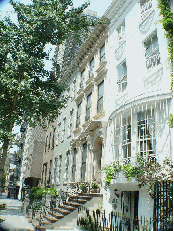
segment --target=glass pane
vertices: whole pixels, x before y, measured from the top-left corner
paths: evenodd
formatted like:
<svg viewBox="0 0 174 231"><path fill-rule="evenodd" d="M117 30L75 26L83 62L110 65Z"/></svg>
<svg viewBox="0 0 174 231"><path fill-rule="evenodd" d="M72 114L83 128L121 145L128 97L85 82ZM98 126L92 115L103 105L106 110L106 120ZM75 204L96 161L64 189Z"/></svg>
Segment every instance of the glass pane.
<svg viewBox="0 0 174 231"><path fill-rule="evenodd" d="M83 144L83 148L82 159L82 163L86 162L87 154L87 144L85 144L87 143Z"/></svg>
<svg viewBox="0 0 174 231"><path fill-rule="evenodd" d="M99 98L103 97L104 91L104 80L102 83L98 85L98 98L101 99Z"/></svg>
<svg viewBox="0 0 174 231"><path fill-rule="evenodd" d="M93 69L94 67L94 58L92 58L92 60L90 62L90 69Z"/></svg>
<svg viewBox="0 0 174 231"><path fill-rule="evenodd" d="M103 109L103 97L99 99L97 103L97 113L101 112Z"/></svg>
<svg viewBox="0 0 174 231"><path fill-rule="evenodd" d="M102 57L105 53L105 44L101 47L100 52L100 57Z"/></svg>
<svg viewBox="0 0 174 231"><path fill-rule="evenodd" d="M89 94L87 97L87 107L88 109L91 105L91 95L93 94Z"/></svg>

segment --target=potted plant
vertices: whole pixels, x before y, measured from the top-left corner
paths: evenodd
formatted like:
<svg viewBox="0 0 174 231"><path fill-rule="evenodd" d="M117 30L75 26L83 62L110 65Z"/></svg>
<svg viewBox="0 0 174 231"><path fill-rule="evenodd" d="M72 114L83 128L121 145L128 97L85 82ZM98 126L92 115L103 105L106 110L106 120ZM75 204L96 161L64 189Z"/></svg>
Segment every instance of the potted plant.
<svg viewBox="0 0 174 231"><path fill-rule="evenodd" d="M83 183L80 184L80 188L82 192L82 193L86 193L88 190L87 184Z"/></svg>
<svg viewBox="0 0 174 231"><path fill-rule="evenodd" d="M99 184L96 182L94 180L91 184L91 192L97 193L99 190Z"/></svg>

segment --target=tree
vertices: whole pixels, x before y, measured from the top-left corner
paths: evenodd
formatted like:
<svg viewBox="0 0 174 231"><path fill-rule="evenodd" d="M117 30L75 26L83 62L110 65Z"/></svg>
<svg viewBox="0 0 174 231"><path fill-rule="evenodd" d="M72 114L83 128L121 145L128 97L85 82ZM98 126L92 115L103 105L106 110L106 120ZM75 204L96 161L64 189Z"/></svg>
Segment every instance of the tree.
<svg viewBox="0 0 174 231"><path fill-rule="evenodd" d="M71 35L79 39L81 31L88 31L89 26L94 26L97 22L82 14L84 10L90 3L85 3L81 6L77 8L73 7L72 0L32 0L31 4L27 5L10 0L18 19L16 25L8 16L0 20L0 94L0 139L3 144L3 152L0 161L0 171L3 170L9 145L13 137L12 130L15 124L18 125L23 121L27 122L30 126L34 126L38 123L44 127L45 120L52 122L58 115L66 100L67 99L59 97L66 86L61 81L61 74L59 65L55 62L53 64L55 70L49 71L45 70L44 60L48 55L44 50L47 43L58 46Z"/></svg>

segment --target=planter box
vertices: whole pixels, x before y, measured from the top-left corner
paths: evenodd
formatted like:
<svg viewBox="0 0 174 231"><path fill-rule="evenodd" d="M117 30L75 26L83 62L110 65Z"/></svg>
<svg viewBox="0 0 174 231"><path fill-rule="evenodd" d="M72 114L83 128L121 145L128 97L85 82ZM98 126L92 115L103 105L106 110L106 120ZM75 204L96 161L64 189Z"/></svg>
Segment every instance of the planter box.
<svg viewBox="0 0 174 231"><path fill-rule="evenodd" d="M139 190L138 185L138 183L135 177L133 177L129 180L126 178L122 172L121 172L117 174L115 178L111 180L111 188L116 187L119 191L119 189L124 191Z"/></svg>

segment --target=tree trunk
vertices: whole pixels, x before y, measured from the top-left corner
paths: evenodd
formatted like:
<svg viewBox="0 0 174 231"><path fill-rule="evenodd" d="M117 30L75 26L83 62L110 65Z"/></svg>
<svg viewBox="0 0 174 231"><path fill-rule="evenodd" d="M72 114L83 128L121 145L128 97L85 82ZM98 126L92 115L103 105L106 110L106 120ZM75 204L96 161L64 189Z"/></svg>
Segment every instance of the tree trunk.
<svg viewBox="0 0 174 231"><path fill-rule="evenodd" d="M4 168L6 160L8 149L9 143L9 139L7 138L5 138L3 144L2 156L0 160L0 180L2 176L3 177L4 172Z"/></svg>

